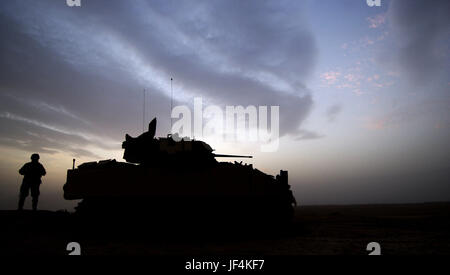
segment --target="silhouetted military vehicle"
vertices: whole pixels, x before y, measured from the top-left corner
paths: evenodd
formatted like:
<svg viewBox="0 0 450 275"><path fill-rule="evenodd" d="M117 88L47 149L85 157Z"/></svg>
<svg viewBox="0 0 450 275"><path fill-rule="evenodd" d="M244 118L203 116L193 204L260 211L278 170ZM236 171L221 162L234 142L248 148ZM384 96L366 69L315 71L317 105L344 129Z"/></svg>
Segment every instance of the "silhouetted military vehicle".
<svg viewBox="0 0 450 275"><path fill-rule="evenodd" d="M67 181L64 187L64 198L68 200L82 200L76 208L76 213L101 216L110 214L115 217L120 215L127 216L135 214L154 220L161 219L183 219L194 222L219 221L226 223L237 221L245 222L274 221L284 222L291 220L295 200L289 186L287 171L282 171L275 177L264 173L250 165L234 162L217 162L216 157L244 158L248 156L215 155L212 148L205 142L172 136L155 138L156 118L149 125L149 131L135 138L128 135L122 145L126 162L118 162L114 160L106 160L84 163L67 171Z"/></svg>

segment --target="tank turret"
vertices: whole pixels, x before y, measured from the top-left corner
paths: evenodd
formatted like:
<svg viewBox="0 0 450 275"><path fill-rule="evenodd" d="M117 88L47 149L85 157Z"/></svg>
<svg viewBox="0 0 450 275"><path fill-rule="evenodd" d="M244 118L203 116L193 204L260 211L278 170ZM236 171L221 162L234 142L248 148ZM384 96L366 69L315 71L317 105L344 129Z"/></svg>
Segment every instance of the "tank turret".
<svg viewBox="0 0 450 275"><path fill-rule="evenodd" d="M214 154L212 148L205 142L197 140L193 140L187 137L181 138L176 134L174 135L169 135L165 138L155 138L155 136L157 121L155 117L149 124L149 130L139 136L134 138L127 134L125 136L125 140L122 144L122 148L124 149L124 155L123 157L127 162L139 164L152 164L167 165L171 163L182 162L201 164L208 164L215 163L215 157L242 158L252 158L252 156L229 155L223 154Z"/></svg>

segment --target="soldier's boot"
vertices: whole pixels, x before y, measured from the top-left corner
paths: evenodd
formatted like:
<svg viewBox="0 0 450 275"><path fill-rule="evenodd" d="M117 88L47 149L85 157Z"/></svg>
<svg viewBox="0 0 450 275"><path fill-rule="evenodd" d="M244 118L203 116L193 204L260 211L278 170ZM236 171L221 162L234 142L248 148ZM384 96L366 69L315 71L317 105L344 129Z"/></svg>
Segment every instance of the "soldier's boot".
<svg viewBox="0 0 450 275"><path fill-rule="evenodd" d="M25 197L21 195L19 198L18 206L18 210L21 211L23 210L24 203L25 201Z"/></svg>
<svg viewBox="0 0 450 275"><path fill-rule="evenodd" d="M33 211L36 211L37 209L38 201L38 197L33 197L32 200L32 207Z"/></svg>

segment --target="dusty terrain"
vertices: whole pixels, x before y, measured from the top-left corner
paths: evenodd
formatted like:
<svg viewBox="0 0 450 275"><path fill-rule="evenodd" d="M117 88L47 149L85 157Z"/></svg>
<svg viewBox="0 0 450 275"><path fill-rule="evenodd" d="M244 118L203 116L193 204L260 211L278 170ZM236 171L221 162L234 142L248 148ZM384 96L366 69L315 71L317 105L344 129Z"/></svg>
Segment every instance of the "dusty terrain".
<svg viewBox="0 0 450 275"><path fill-rule="evenodd" d="M208 236L201 234L194 236L188 233L189 224L173 225L170 231L154 231L125 225L121 228L110 225L103 227L88 223L80 224L70 213L43 211L33 212L0 211L0 254L67 254L66 245L72 241L80 242L83 255L111 254L142 255L196 255L200 256L223 255L260 256L268 255L347 254L368 254L366 247L369 242L378 242L381 246L381 253L385 255L422 254L450 254L450 203L430 203L428 204L381 205L325 206L304 206L297 208L295 218L291 227L276 232L259 229L254 229L244 234L229 234L213 228L205 228Z"/></svg>

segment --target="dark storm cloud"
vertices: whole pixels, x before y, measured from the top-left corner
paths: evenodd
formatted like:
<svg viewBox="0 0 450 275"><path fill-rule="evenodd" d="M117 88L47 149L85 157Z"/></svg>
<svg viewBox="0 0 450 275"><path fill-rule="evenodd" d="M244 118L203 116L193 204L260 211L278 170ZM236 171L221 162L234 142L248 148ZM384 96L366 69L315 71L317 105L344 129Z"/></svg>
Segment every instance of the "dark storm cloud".
<svg viewBox="0 0 450 275"><path fill-rule="evenodd" d="M8 132L0 137L0 144L19 148L26 151L53 154L59 151L69 153L76 157L85 156L95 158L99 158L96 155L82 148L92 143L87 139L76 134L66 133L48 126L49 125L43 125L36 121L31 120L8 113L2 113L0 116L0 123Z"/></svg>
<svg viewBox="0 0 450 275"><path fill-rule="evenodd" d="M389 19L398 41L399 48L395 55L398 55L398 60L401 66L411 77L415 82L426 82L433 78L434 75L439 74L448 57L448 42L450 31L450 1L446 0L424 1L426 0L397 0L391 2L389 10Z"/></svg>
<svg viewBox="0 0 450 275"><path fill-rule="evenodd" d="M24 140L33 140L27 127L41 127L38 136L46 140L57 140L62 137L47 136L43 133L49 129L57 129L66 134L67 146L83 154L84 147L92 144L109 148L121 140L124 130L136 135L141 129L142 88L147 88L148 116L158 116L162 133L167 132L169 99L168 79L175 77L176 101L182 102L201 95L206 101L221 105L280 105L280 134L296 135L302 122L308 115L313 103L310 94L303 83L314 66L316 53L314 40L302 19L301 6L297 1L263 2L257 1L85 1L81 8L68 8L63 1L3 1L0 13L1 56L0 65L0 110L3 115L0 123L2 140L14 140L17 136ZM34 144L46 150L60 149L64 145L56 143ZM23 127L17 127L12 134L7 128L20 117Z"/></svg>
<svg viewBox="0 0 450 275"><path fill-rule="evenodd" d="M336 104L327 108L326 115L328 119L329 122L334 122L339 114L340 114L342 110L342 106Z"/></svg>
<svg viewBox="0 0 450 275"><path fill-rule="evenodd" d="M302 140L310 140L323 138L324 136L313 131L302 129L298 131L298 136L295 140L299 141Z"/></svg>

